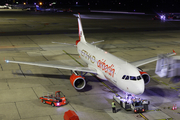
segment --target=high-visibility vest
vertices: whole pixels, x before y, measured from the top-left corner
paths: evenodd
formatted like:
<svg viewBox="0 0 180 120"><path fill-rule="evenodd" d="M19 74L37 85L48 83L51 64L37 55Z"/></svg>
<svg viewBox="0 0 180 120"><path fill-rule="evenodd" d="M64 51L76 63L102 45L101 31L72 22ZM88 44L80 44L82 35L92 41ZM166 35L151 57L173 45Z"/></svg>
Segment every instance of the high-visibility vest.
<svg viewBox="0 0 180 120"><path fill-rule="evenodd" d="M112 102L112 107L116 107L114 102Z"/></svg>

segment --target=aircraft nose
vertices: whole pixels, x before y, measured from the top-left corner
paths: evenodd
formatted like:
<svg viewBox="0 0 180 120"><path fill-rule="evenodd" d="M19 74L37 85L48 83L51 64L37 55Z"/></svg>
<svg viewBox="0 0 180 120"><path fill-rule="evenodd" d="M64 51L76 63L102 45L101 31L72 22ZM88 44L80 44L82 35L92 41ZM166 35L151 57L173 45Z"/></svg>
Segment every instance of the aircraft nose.
<svg viewBox="0 0 180 120"><path fill-rule="evenodd" d="M145 89L144 84L140 84L138 85L135 87L134 86L135 90L134 88L134 93L135 95L139 95L143 93L144 91L144 87Z"/></svg>
<svg viewBox="0 0 180 120"><path fill-rule="evenodd" d="M139 95L143 93L144 91L144 86L142 87L143 86L139 87L137 91L137 95Z"/></svg>

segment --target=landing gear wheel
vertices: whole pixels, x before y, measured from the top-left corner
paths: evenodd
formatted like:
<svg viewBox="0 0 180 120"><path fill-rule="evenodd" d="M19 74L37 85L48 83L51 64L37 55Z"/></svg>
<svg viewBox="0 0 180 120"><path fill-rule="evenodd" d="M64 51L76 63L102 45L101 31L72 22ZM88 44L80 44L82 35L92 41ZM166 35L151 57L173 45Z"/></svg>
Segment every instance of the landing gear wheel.
<svg viewBox="0 0 180 120"><path fill-rule="evenodd" d="M51 106L54 107L55 107L54 103L52 103Z"/></svg>
<svg viewBox="0 0 180 120"><path fill-rule="evenodd" d="M46 103L43 99L42 103L46 104Z"/></svg>
<svg viewBox="0 0 180 120"><path fill-rule="evenodd" d="M120 102L120 106L123 107L122 102L121 100Z"/></svg>

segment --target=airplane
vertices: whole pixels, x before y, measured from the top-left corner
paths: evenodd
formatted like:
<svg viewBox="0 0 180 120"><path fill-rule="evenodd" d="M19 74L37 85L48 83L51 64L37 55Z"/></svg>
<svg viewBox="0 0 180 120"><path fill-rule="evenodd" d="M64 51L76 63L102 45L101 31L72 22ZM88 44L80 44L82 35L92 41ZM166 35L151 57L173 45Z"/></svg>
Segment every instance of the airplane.
<svg viewBox="0 0 180 120"><path fill-rule="evenodd" d="M33 65L37 66L55 68L71 70L73 71L71 76L70 77L70 82L75 89L77 90L81 90L85 88L86 84L85 75L86 73L90 73L94 74L99 78L105 80L107 80L123 91L129 94L138 95L142 94L143 93L145 89L145 85L149 83L150 81L150 76L139 68L138 67L154 61L158 60L158 57L154 57L134 62L129 63L109 53L86 41L85 38L81 21L80 13L79 12L77 16L78 22L78 26L79 40L76 40L76 44L77 50L81 59L87 63L88 67L78 67L62 65L47 64L41 63L26 62L16 61L5 60L6 63L16 63L20 64ZM172 53L168 53L167 56L171 56L176 54L174 49ZM76 71L81 72L80 76Z"/></svg>
<svg viewBox="0 0 180 120"><path fill-rule="evenodd" d="M0 9L11 9L11 7L7 5L0 5Z"/></svg>

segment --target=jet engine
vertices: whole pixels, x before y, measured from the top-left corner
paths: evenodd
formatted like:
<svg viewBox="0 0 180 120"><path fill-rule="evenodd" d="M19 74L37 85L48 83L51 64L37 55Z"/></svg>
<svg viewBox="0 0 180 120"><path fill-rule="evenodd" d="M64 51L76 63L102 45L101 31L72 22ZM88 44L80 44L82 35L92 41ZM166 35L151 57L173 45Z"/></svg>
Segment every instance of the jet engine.
<svg viewBox="0 0 180 120"><path fill-rule="evenodd" d="M138 67L138 69L140 73L141 74L144 81L145 85L149 83L150 81L150 77L145 71L144 73L142 69Z"/></svg>
<svg viewBox="0 0 180 120"><path fill-rule="evenodd" d="M145 85L149 83L150 81L150 77L146 72L140 71L139 71L142 76L142 77L144 81Z"/></svg>
<svg viewBox="0 0 180 120"><path fill-rule="evenodd" d="M76 75L73 73L70 77L70 81L73 87L77 90L81 90L85 87L86 83L85 79L84 78L84 77Z"/></svg>

